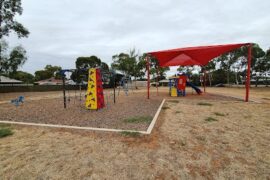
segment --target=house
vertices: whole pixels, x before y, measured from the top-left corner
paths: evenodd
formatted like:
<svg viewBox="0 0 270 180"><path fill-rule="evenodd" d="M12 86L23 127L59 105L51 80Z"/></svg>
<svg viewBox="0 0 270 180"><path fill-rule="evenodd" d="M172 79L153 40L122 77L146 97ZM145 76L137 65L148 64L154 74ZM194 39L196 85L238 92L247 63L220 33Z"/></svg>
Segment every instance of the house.
<svg viewBox="0 0 270 180"><path fill-rule="evenodd" d="M14 79L12 79L8 77L0 75L0 84L5 85L3 84L7 85L20 84L24 83L22 81Z"/></svg>
<svg viewBox="0 0 270 180"><path fill-rule="evenodd" d="M159 83L161 86L168 86L169 82L169 80L167 79L162 79L164 80L160 80Z"/></svg>
<svg viewBox="0 0 270 180"><path fill-rule="evenodd" d="M60 79L56 79L53 77L48 79L42 80L35 82L35 84L40 85L62 85L63 83L64 82Z"/></svg>

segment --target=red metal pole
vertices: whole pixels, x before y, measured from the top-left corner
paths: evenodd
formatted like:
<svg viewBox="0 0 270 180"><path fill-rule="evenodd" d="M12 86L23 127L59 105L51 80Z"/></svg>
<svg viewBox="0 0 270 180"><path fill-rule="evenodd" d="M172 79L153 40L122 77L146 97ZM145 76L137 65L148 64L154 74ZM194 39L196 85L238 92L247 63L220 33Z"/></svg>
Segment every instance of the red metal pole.
<svg viewBox="0 0 270 180"><path fill-rule="evenodd" d="M204 94L206 91L206 71L204 69L203 73L204 73L203 78L204 90Z"/></svg>
<svg viewBox="0 0 270 180"><path fill-rule="evenodd" d="M158 92L159 78L159 66L157 69L157 74L156 85L157 91L157 95L158 97Z"/></svg>
<svg viewBox="0 0 270 180"><path fill-rule="evenodd" d="M251 66L252 50L252 44L249 44L248 47L248 52L247 65L246 80L246 94L245 101L247 102L249 101L249 97L250 83L250 74Z"/></svg>
<svg viewBox="0 0 270 180"><path fill-rule="evenodd" d="M149 93L150 89L150 70L149 65L150 67L149 59L148 55L146 58L147 64L147 99L151 98L150 97L150 91Z"/></svg>

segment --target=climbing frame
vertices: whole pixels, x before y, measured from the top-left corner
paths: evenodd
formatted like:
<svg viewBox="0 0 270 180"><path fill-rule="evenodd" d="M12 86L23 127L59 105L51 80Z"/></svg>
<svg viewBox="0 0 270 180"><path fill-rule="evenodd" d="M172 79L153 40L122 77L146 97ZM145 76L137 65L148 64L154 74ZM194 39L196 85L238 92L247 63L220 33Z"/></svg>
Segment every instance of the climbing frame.
<svg viewBox="0 0 270 180"><path fill-rule="evenodd" d="M103 91L101 74L100 69L95 68L91 68L90 70L89 68L88 82L87 95L85 103L86 109L95 110L97 110L102 108L105 106L104 102L104 98Z"/></svg>

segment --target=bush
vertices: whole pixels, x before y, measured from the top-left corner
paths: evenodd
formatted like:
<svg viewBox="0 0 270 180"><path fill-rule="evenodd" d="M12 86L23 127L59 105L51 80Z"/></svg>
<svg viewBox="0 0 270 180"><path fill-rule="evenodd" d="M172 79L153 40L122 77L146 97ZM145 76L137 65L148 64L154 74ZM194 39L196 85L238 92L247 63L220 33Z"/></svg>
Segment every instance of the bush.
<svg viewBox="0 0 270 180"><path fill-rule="evenodd" d="M204 120L208 122L218 121L218 120L212 117L208 117Z"/></svg>
<svg viewBox="0 0 270 180"><path fill-rule="evenodd" d="M4 127L6 128L1 128L0 131L0 138L2 138L13 134L12 130L10 128Z"/></svg>
<svg viewBox="0 0 270 180"><path fill-rule="evenodd" d="M205 102L200 102L196 105L208 106L212 106L212 104Z"/></svg>

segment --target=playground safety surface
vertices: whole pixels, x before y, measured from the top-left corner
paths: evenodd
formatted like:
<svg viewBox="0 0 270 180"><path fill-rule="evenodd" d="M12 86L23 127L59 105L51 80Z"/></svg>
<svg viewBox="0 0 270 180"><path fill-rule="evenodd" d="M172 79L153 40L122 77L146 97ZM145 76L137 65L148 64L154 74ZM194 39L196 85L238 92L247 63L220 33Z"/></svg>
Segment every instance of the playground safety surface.
<svg viewBox="0 0 270 180"><path fill-rule="evenodd" d="M146 97L140 93L131 93L127 96L121 93L120 95L116 97L116 102L114 105L112 95L107 100L105 96L106 107L100 110L86 110L84 106L84 100L80 101L78 95L76 98L72 96L67 104L67 109L63 109L63 99L59 97L57 98L50 98L35 100L26 100L25 103L17 107L10 103L0 104L0 113L1 115L0 120L5 121L12 121L32 123L63 125L87 127L132 130L146 130L151 122L141 122L129 123L125 121L128 118L145 117L153 118L162 101L162 97L153 97L150 101L146 99Z"/></svg>
<svg viewBox="0 0 270 180"><path fill-rule="evenodd" d="M25 103L17 107L10 103L4 103L0 104L0 115L1 113L0 121L7 121L31 123L57 125L61 125L98 128L117 129L127 130L146 131L152 121L132 122L126 122L126 120L130 118L147 117L151 119L153 118L164 97L167 99L171 99L166 91L160 91L158 97L156 93L152 93L150 100L146 99L146 94L142 91L130 92L127 97L122 91L119 96L116 93L116 104L113 103L113 95L111 91L105 91L105 97L106 107L98 111L92 110L86 110L84 106L84 100L79 101L79 96L68 96L70 99L67 104L67 109L63 109L63 100L61 96L61 92L49 93L49 95L45 95L45 93L33 93L32 96L27 93ZM229 101L238 100L234 98L221 96L210 94L198 95L190 92L184 99L200 99Z"/></svg>

